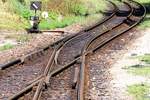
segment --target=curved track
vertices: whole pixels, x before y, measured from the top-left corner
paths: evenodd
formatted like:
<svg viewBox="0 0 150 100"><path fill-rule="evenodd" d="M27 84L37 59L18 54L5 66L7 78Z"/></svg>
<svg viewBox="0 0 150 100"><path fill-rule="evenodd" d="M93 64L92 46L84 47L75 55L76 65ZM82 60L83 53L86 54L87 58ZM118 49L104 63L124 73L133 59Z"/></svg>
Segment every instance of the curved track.
<svg viewBox="0 0 150 100"><path fill-rule="evenodd" d="M84 94L87 92L83 90L85 90L89 91L88 90L89 85L88 87L87 85L86 90L85 87L84 87L86 83L85 84L85 80L87 81L87 79L85 79L85 72L86 74L85 70L86 64L90 65L90 63L86 62L86 59L89 53L92 52L92 53L97 51L97 50L101 48L109 42L115 38L126 32L132 28L136 25L145 17L146 11L145 7L144 7L138 3L133 1L129 1L128 4L132 3L131 4L133 5L130 5L132 10L131 14L127 17L128 18L121 23L121 24L116 27L115 27L111 30L104 32L106 34L100 34L96 36L89 41L88 42L85 46L82 53L83 57L82 55L82 65L80 69L80 73L81 73L80 77L80 81L78 82L80 82L78 92L78 100L84 100L85 98L84 99ZM95 72L93 71L94 74L96 71L95 69ZM90 74L89 72L88 74ZM105 36L102 36L103 35Z"/></svg>
<svg viewBox="0 0 150 100"><path fill-rule="evenodd" d="M126 2L122 2L118 7L113 3L109 1L114 6L114 10L110 12L110 16L106 17L103 21L96 24L74 35L73 35L61 40L53 45L53 52L49 53L50 57L47 55L46 59L47 59L46 63L47 63L45 68L42 72L41 75L34 80L28 83L28 86L21 91L9 98L10 100L14 100L19 99L21 96L25 99L32 99L27 97L25 96L29 94L29 97L33 96L33 100L37 100L41 99L42 100L53 99L78 100L83 100L88 97L85 95L88 90L89 85L85 84L87 80L90 80L86 78L85 79L86 74L91 74L89 73L85 73L86 65L90 63L86 62L88 55L94 53L112 40L131 29L132 28L136 25L145 17L146 11L145 7L136 2L130 1ZM45 48L45 50L49 49L50 48Z"/></svg>

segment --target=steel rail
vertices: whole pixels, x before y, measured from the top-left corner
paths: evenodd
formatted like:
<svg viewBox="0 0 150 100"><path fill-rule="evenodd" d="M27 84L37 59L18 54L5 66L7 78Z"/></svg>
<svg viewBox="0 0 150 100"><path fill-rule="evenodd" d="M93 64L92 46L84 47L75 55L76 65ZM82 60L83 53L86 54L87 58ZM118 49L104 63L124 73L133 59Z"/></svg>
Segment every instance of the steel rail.
<svg viewBox="0 0 150 100"><path fill-rule="evenodd" d="M65 70L62 70L65 68L61 69L63 68L60 68L61 71L57 71L55 74L55 76L61 72ZM81 56L76 59L79 59L83 56ZM65 67L66 70L67 67L69 66ZM52 75L49 76L52 77ZM131 10L131 12L132 12L132 11ZM120 24L119 23L119 25L120 25ZM50 79L50 78L49 77L49 79ZM83 80L83 79L82 78L82 80Z"/></svg>
<svg viewBox="0 0 150 100"><path fill-rule="evenodd" d="M55 56L57 56L58 55L60 50L68 43L74 39L78 37L82 36L82 34L78 34L80 33L76 34L75 36L68 40L64 42L61 46L62 47L57 48L54 52L54 54L50 60L50 64L47 65L47 67L46 74L43 75L47 76L48 72L50 72L51 69L50 69L52 66L52 61L54 64L54 60L57 64L57 61L55 61ZM38 85L37 89L33 98L33 100L38 100L39 99L41 95L40 95L42 91L43 83L44 85L45 80L41 80L39 84ZM101 24L108 20L108 19L105 20L100 23ZM109 17L110 19L112 17L114 13ZM49 79L50 81L50 76ZM48 70L48 68L49 68L49 69Z"/></svg>
<svg viewBox="0 0 150 100"><path fill-rule="evenodd" d="M54 59L57 52L63 45L65 43L60 43L62 44L57 45L54 50L51 56L45 69L43 74L44 78L42 79L41 80L39 83L33 98L33 100L38 100L40 98L42 90L44 83L46 83L46 80L49 73L52 69L54 63ZM37 79L40 80L40 79L41 78Z"/></svg>
<svg viewBox="0 0 150 100"><path fill-rule="evenodd" d="M102 33L97 35L98 36L93 37L92 39L87 42L82 51L82 54L80 55L84 56L82 58L82 63L80 69L80 77L78 86L77 95L77 100L84 100L84 95L83 97L84 93L84 86L85 82L84 84L85 70L85 65L86 57L90 52L91 54L91 51L87 51L87 49L93 41L104 34L108 33L109 32L119 26L123 23L124 23L124 19L123 21L111 29L106 31ZM125 20L132 15L133 11L132 7L127 3L125 1L124 4L128 5L131 10L130 14L127 16Z"/></svg>
<svg viewBox="0 0 150 100"><path fill-rule="evenodd" d="M40 90L41 92L42 85L44 81L41 83L39 83L39 88L38 86L37 92L36 92L34 97L33 100L35 100L39 98ZM55 56L60 50L62 48L68 43L74 39L82 35L83 34L78 34L80 35L75 35L75 37L73 37L69 40L64 43L59 50L58 49L55 53ZM100 25L102 24L114 16L115 13L112 14L112 15L103 21L98 24ZM93 26L96 27L98 25ZM114 5L113 2L112 4ZM86 29L85 31L87 31ZM109 2L110 2L110 1L109 0ZM115 10L116 10L116 9L115 8ZM91 30L91 27L90 28ZM55 60L55 59L54 58L54 60ZM57 61L56 60L56 62L57 62Z"/></svg>
<svg viewBox="0 0 150 100"><path fill-rule="evenodd" d="M137 2L133 1L132 2L136 3L142 7L143 9L143 15L139 17L141 18L137 21L137 22L132 25L126 30L123 31L118 34L117 34L109 39L102 42L103 43L97 46L97 47L92 50L90 50L90 52L94 52L100 48L104 45L109 42L113 39L119 36L128 31L140 23L144 18L146 14L146 8L144 6Z"/></svg>
<svg viewBox="0 0 150 100"><path fill-rule="evenodd" d="M111 19L116 16L116 14L120 10L117 8L115 9L115 12L109 18L98 24L98 23L92 27L90 27L89 29L86 30L86 32L91 30L90 29L93 30L95 28L110 20ZM129 15L127 15L127 17L125 16L124 17L126 17L126 19L122 20L123 21L115 25L112 28L110 27L107 30L105 30L105 32L103 32L100 35L102 35L108 32L109 31L117 27L123 23L124 20L126 20L128 18L128 16L130 16L132 11L134 11L132 10L132 11L130 11ZM63 45L62 48L60 48L60 50L57 52L57 55L55 59L58 60L58 56L61 50L61 49L63 49ZM71 40L74 40L72 39L64 44L65 45L70 42ZM125 4L128 5L129 8L131 7L126 2L124 2ZM81 54L77 55L76 57L78 57L81 56ZM116 5L112 2L111 1L108 1L111 2L113 5ZM96 35L97 36L97 34L94 34L94 37ZM81 35L78 35L81 36L82 34ZM116 6L113 6L116 7ZM99 35L99 34L98 34ZM78 36L77 36L78 37ZM56 62L57 62L57 61Z"/></svg>
<svg viewBox="0 0 150 100"><path fill-rule="evenodd" d="M47 74L49 73L46 72L49 72L49 67L47 71L45 71L46 73L46 77L47 75L50 77L48 78L49 80L51 76L52 77L58 74L63 71L63 70L67 68L71 65L75 63L75 62L81 58L81 56L75 59L75 60L64 66L56 70L51 73ZM39 79L40 79L40 83L38 86L36 94L34 97L34 100L37 100L39 97L41 93L40 94L41 88L43 85L42 83L46 81L43 81L46 79L42 77L42 78L37 79L37 80L36 79L31 85L27 86L31 88L30 89L34 86L35 86L35 83L38 84L35 82L37 82L38 79L39 82ZM49 63L50 66L52 63ZM55 51L54 56L56 53ZM55 58L53 57L52 57L53 59ZM52 60L49 61L52 62ZM87 52L86 55L88 54ZM82 57L83 57L83 56L82 55ZM22 93L23 93L23 92L22 91ZM33 85L33 84L34 84L34 85ZM29 89L29 88L28 88L28 89Z"/></svg>
<svg viewBox="0 0 150 100"><path fill-rule="evenodd" d="M114 15L115 17L116 12L119 11L118 7L114 4L116 3L111 2L113 1L105 0L107 1L111 4L112 4L114 9L112 14L107 18L102 21L98 22L95 24L93 25L95 26L91 26L85 29L84 28L84 32L88 32L88 31L92 30L98 26L101 25L112 18Z"/></svg>
<svg viewBox="0 0 150 100"><path fill-rule="evenodd" d="M115 38L128 31L135 26L144 18L146 14L146 10L145 7L138 3L141 7L142 6L144 11L143 12L143 16L140 17L142 18L138 20L140 21L138 21L127 29L123 31L118 34L117 34L114 36L102 42L102 43L92 50L88 51L88 48L93 41L99 37L99 36L92 39L91 38L91 42L90 40L88 44L87 42L87 46L86 44L84 50L83 48L83 52L82 55L83 53L82 62L80 74L80 81L78 91L78 97L77 95L78 100L84 100L84 81L85 73L84 75L85 71L85 66L86 56L90 53L87 53L87 51L91 53L92 52L94 52L105 45L109 42ZM84 53L85 51L86 53L87 54ZM134 2L133 0L132 3Z"/></svg>
<svg viewBox="0 0 150 100"><path fill-rule="evenodd" d="M138 24L145 16L146 12L145 13L146 10L143 6L144 9L144 13L140 20L138 21L136 21L138 22L133 25L127 30L119 34L122 34L127 31L129 30ZM54 71L54 76L58 74L64 70L62 69L66 69L68 66L67 67L59 68L59 70ZM86 51L84 56L88 54L89 54L88 50L87 53ZM81 56L77 58L78 59L82 58L81 57ZM115 38L117 37L113 37L111 40ZM84 58L83 55L82 57ZM108 42L107 40L106 42ZM118 34L118 36L119 36L119 35ZM51 74L51 76L52 76L52 75Z"/></svg>
<svg viewBox="0 0 150 100"><path fill-rule="evenodd" d="M54 71L50 74L50 77L51 77L55 76L61 72L65 70L63 69L65 69L75 62L77 61L75 60L71 62L71 64L66 65ZM85 54L85 55L82 56L82 57L86 55L90 52L87 51ZM78 61L81 57L81 56L77 58ZM138 23L140 23L138 22L136 23L134 24L136 25ZM142 18L144 18L145 14L144 15ZM82 64L85 64L83 62L85 61L83 61ZM84 80L84 79L85 78L81 79ZM114 36L113 39L115 38ZM125 30L124 32L126 32ZM83 59L85 59L84 57ZM133 26L134 26L134 25L133 24ZM132 27L131 26L131 28L132 28ZM51 78L49 78L49 79L50 79ZM83 84L83 83L82 82L82 84ZM82 90L82 89L81 88L81 90Z"/></svg>
<svg viewBox="0 0 150 100"><path fill-rule="evenodd" d="M33 55L40 53L47 50L51 47L53 47L61 43L64 43L73 38L74 38L80 34L80 33L85 32L86 32L99 25L102 24L108 20L116 14L113 12L109 17L104 19L105 20L98 22L100 23L95 24L92 26L86 28L75 34L71 35L68 36L57 41L39 50L31 52L31 53L24 56L20 58L18 58L12 61L6 62L8 63L2 64L0 66L0 70L5 70L5 69L17 64L22 63L24 63L25 59L26 59L32 56ZM70 33L65 31L61 31L53 30L55 31L49 30L42 30L42 32L56 32L64 34L64 33L68 33L71 34ZM116 11L116 9L117 11L116 6L113 2L109 1L107 2L110 2L114 7L114 11Z"/></svg>
<svg viewBox="0 0 150 100"><path fill-rule="evenodd" d="M113 30L116 30L114 29L121 25L125 23L123 22L128 19L128 18L132 16L133 10L133 8L126 2L122 2L124 3L129 6L129 7L131 10L130 14L127 16L125 20L124 20L120 23L111 29L110 30L106 30L106 31L102 33L97 35L87 42L82 51L84 51L81 53L84 53L85 51L83 50L86 50L86 52L85 54L87 55L87 54L92 52L94 50L87 51L86 49L89 47L92 42L103 35L104 35L109 32Z"/></svg>
<svg viewBox="0 0 150 100"><path fill-rule="evenodd" d="M33 100L37 100L40 96L42 87L44 82L45 82L45 79L47 75L50 70L50 68L52 64L54 61L54 55L56 55L56 53L58 50L59 49L64 46L65 43L72 40L74 38L78 37L78 34L82 32L82 31L74 35L72 35L68 37L56 42L52 45L50 46L54 46L57 45L61 43L61 45L55 49L54 50L54 51L50 60L49 61L49 62L44 72L44 75L40 76L36 79L31 82L29 82L29 86L24 89L13 96L9 98L11 99L9 100L12 100L18 98L20 98L18 97L23 95L21 94L23 94L29 90L33 88L32 87L38 84L38 86L35 94ZM54 71L48 75L49 79L48 77L49 81L51 76L56 76L54 75L62 71L76 62L79 58L78 58L68 64L66 65L65 65L59 69L58 69ZM114 8L114 13L112 13L109 17L105 19L101 22L100 21L99 25L102 24L111 18L115 15L116 7L116 5L114 5L115 4L109 1L114 6L115 10ZM44 50L50 49L48 48L50 47L45 47L45 48ZM34 54L35 53L32 53L28 55L30 55L30 56ZM83 31L87 31L89 28L88 28ZM98 25L94 25L93 28L94 27ZM23 58L29 57L27 56ZM41 49L40 52L42 51ZM92 28L91 26L90 29L91 28Z"/></svg>
<svg viewBox="0 0 150 100"><path fill-rule="evenodd" d="M95 28L103 24L111 19L115 16L116 12L120 11L119 10L115 4L113 2L106 0L107 1L111 3L114 7L113 13L107 18L102 21L101 21L98 23L94 24L94 25L89 27L83 30L85 31L83 33L87 32L94 29ZM60 52L66 44L67 44L71 41L83 35L84 34L81 34L74 36L73 34L74 37L67 41L66 40L62 47L58 50L57 55L55 57L55 61L58 65L57 61L58 63L58 56ZM82 33L82 32L81 31L81 33Z"/></svg>

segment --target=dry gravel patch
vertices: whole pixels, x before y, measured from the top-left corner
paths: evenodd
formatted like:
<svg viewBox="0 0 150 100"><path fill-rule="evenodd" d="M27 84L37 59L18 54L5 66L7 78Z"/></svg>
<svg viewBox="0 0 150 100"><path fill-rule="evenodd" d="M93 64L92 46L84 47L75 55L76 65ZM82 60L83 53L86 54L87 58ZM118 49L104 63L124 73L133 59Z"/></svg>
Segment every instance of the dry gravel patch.
<svg viewBox="0 0 150 100"><path fill-rule="evenodd" d="M42 34L33 34L32 39L27 42L23 43L24 44L16 45L13 49L2 51L0 51L0 64L2 64L17 58L20 57L21 57L36 50L38 50L51 44L56 41L65 37L69 35L74 34L80 31L83 27L79 25L76 24L69 26L65 28L57 29L56 30L64 31L68 33L61 34L63 33L50 32L46 32ZM2 38L4 42L6 39L4 38L6 34L11 34L15 32L5 31L0 31L1 35L0 36L2 42ZM20 32L16 32L16 34L28 34L22 31ZM10 40L11 44L14 40Z"/></svg>
<svg viewBox="0 0 150 100"><path fill-rule="evenodd" d="M135 59L131 59L130 57L134 55L139 55L150 54L150 43L149 45L150 37L150 29L148 29L135 33L138 34L142 34L142 36L138 38L130 45L128 49L121 51L117 51L122 53L117 61L113 64L111 69L110 70L110 71L112 75L113 80L111 81L112 87L112 94L117 98L121 98L115 100L127 100L124 98L127 98L129 100L134 100L134 98L127 93L127 86L135 84L146 83L150 84L150 78L145 77L141 76L134 75L127 72L124 68L126 66L136 65L140 63L142 63Z"/></svg>

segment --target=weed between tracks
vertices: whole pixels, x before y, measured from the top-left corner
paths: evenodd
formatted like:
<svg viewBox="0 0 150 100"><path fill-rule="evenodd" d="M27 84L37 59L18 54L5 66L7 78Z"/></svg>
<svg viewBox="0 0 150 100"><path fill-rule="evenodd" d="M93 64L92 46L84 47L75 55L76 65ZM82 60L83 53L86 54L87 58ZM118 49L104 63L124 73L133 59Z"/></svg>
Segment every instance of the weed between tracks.
<svg viewBox="0 0 150 100"><path fill-rule="evenodd" d="M150 91L150 85L149 85L145 83L146 84L137 84L129 86L128 87L127 89L128 93L134 96L136 100L150 100L150 97L148 96Z"/></svg>
<svg viewBox="0 0 150 100"><path fill-rule="evenodd" d="M11 49L15 46L9 43L6 43L8 44L4 44L3 46L0 46L0 51L9 50L7 49Z"/></svg>

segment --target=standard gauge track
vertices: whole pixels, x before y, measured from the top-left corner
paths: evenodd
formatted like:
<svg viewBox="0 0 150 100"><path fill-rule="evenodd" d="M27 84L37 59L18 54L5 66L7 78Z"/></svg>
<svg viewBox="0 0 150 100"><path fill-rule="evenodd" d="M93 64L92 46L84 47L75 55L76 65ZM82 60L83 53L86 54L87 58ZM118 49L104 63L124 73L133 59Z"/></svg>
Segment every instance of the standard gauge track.
<svg viewBox="0 0 150 100"><path fill-rule="evenodd" d="M21 99L28 100L26 99L39 100L43 100L52 99L59 100L57 99L68 100L84 100L86 91L85 88L85 84L86 80L85 79L86 59L88 55L93 53L104 46L104 45L108 43L115 38L119 36L132 28L136 25L144 18L146 11L144 7L138 3L132 1L126 2L121 2L120 6L117 7L115 4L109 1L114 7L114 9L109 16L104 19L103 21L99 22L76 34L68 37L57 42L53 45L53 47L52 51L46 59L47 59L46 66L40 75L35 79L29 82L25 88L17 93L10 97L9 100L16 100ZM46 50L50 48L46 48L45 50Z"/></svg>

